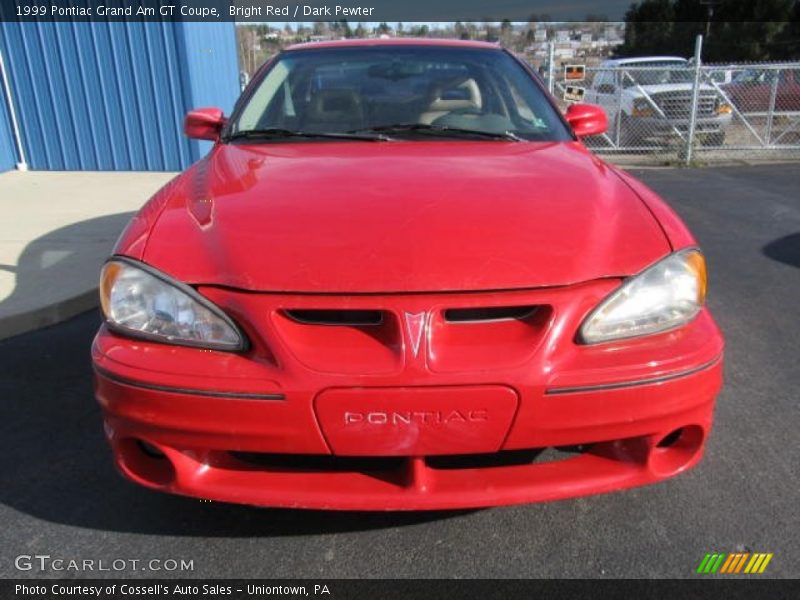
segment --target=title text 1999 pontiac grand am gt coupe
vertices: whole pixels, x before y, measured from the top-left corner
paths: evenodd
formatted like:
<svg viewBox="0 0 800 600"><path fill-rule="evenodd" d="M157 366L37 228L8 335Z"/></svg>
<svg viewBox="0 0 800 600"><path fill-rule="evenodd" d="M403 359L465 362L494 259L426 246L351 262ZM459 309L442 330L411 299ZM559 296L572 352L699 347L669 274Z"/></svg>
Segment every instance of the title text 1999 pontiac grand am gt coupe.
<svg viewBox="0 0 800 600"><path fill-rule="evenodd" d="M101 273L101 298L105 319L92 346L96 390L116 464L127 477L150 488L215 500L271 506L343 509L441 509L541 501L610 491L665 479L695 465L703 452L721 379L723 339L706 307L705 258L679 218L644 185L589 153L579 139L605 131L606 115L596 106L575 104L562 117L530 69L502 48L486 43L395 39L295 45L261 68L227 120L219 109L195 110L186 116L186 135L215 142L209 154L158 192L131 221Z"/></svg>

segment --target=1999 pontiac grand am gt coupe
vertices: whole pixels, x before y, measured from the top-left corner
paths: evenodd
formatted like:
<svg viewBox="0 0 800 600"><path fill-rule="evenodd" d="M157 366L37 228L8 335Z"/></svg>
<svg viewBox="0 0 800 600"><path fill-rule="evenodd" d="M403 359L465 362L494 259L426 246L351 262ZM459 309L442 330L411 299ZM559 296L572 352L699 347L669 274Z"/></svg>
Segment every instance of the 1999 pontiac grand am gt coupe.
<svg viewBox="0 0 800 600"><path fill-rule="evenodd" d="M440 509L538 501L604 492L657 481L687 470L701 458L721 381L723 339L705 305L706 277L704 257L678 217L644 185L589 153L578 138L603 132L607 120L599 107L573 104L563 119L530 70L504 49L485 43L413 40L369 40L300 45L283 52L262 68L226 120L216 108L190 112L184 125L188 136L216 141L209 154L157 193L130 223L101 274L101 297L105 320L93 344L96 391L117 465L127 477L151 488L216 500L273 506L344 509Z"/></svg>

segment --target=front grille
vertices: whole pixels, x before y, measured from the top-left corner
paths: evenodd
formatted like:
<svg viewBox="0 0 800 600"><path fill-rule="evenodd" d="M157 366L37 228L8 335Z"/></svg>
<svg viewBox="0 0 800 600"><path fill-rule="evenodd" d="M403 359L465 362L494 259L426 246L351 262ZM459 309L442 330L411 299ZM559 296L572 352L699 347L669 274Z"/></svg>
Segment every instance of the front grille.
<svg viewBox="0 0 800 600"><path fill-rule="evenodd" d="M573 293L561 287L527 290L430 294L362 294L340 295L236 292L217 288L203 288L202 292L216 303L240 318L251 339L253 351L272 355L271 360L281 368L305 368L317 373L355 376L396 375L421 368L432 373L480 373L488 380L488 372L495 371L498 375L532 360L554 324L556 303L567 305L582 297L583 289Z"/></svg>
<svg viewBox="0 0 800 600"><path fill-rule="evenodd" d="M667 118L682 119L688 119L691 113L692 93L688 91L686 92L668 92L654 95L653 98L656 103L661 109ZM714 115L716 107L716 97L713 95L701 95L698 99L698 107L697 114L704 117Z"/></svg>
<svg viewBox="0 0 800 600"><path fill-rule="evenodd" d="M286 315L296 322L313 325L364 326L373 326L380 325L383 321L383 312L378 310L353 310L305 309L284 310Z"/></svg>
<svg viewBox="0 0 800 600"><path fill-rule="evenodd" d="M447 309L444 314L446 321L452 323L475 322L486 322L508 320L521 320L532 316L537 308L536 306L503 306L499 307L489 307L469 308Z"/></svg>

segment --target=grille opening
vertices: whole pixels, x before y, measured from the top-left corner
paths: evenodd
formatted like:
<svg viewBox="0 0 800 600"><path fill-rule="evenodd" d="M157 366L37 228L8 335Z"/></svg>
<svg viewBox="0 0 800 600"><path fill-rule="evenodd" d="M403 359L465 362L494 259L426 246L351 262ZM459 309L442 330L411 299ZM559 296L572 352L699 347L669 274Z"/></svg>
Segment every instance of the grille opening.
<svg viewBox="0 0 800 600"><path fill-rule="evenodd" d="M245 462L267 468L292 471L315 472L388 472L395 471L401 468L406 460L406 457L352 457L328 455L315 455L283 454L248 452L231 452L230 454L236 458Z"/></svg>
<svg viewBox="0 0 800 600"><path fill-rule="evenodd" d="M554 462L571 458L578 454L582 454L588 451L590 447L586 445L579 446L514 450L505 450L494 453L482 454L452 455L430 456L426 458L426 463L430 468L444 470L466 469L509 466L517 466L538 463Z"/></svg>
<svg viewBox="0 0 800 600"><path fill-rule="evenodd" d="M544 450L539 448L530 450L504 451L488 454L446 455L426 457L426 463L431 469L449 470L524 465L534 462Z"/></svg>
<svg viewBox="0 0 800 600"><path fill-rule="evenodd" d="M525 319L533 315L537 311L537 306L503 306L497 307L458 308L448 309L444 310L444 317L447 322L456 323L480 322L510 320L520 320Z"/></svg>
<svg viewBox="0 0 800 600"><path fill-rule="evenodd" d="M409 456L350 456L287 454L231 451L229 455L238 460L262 468L295 472L319 473L336 472L363 473L390 479L395 475L402 474L408 465ZM591 449L591 445L570 446L515 450L507 450L491 453L455 455L430 455L424 457L426 466L432 469L444 470L474 469L509 466L509 467L566 460L585 453Z"/></svg>
<svg viewBox="0 0 800 600"><path fill-rule="evenodd" d="M283 311L287 316L293 320L302 324L321 325L356 326L376 326L382 324L383 320L383 312L378 310L318 309L294 309Z"/></svg>

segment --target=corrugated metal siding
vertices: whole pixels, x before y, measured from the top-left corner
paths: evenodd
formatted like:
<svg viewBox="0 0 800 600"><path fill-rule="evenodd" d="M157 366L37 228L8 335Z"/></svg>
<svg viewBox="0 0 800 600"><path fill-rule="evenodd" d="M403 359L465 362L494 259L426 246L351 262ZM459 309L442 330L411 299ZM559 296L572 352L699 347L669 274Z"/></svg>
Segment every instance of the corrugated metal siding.
<svg viewBox="0 0 800 600"><path fill-rule="evenodd" d="M182 123L185 112L209 99L226 111L231 109L238 94L234 24L230 23L213 24L160 22L72 23L22 23L0 22L1 41L6 57L30 168L53 170L179 170L200 157L201 147L182 136ZM194 50L198 45L213 48L214 62Z"/></svg>
<svg viewBox="0 0 800 600"><path fill-rule="evenodd" d="M14 168L17 161L16 152L14 145L12 130L6 104L5 93L2 87L2 82L0 82L0 172L6 171Z"/></svg>

